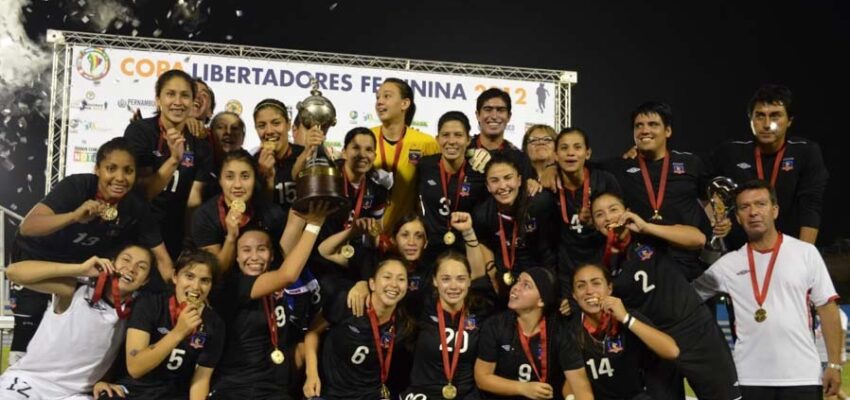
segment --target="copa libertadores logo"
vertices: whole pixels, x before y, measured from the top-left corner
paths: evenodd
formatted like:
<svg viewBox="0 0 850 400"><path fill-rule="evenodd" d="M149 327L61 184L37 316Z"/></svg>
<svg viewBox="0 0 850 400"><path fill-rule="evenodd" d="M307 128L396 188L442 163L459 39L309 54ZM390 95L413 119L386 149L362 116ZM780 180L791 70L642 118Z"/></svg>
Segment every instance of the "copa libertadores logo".
<svg viewBox="0 0 850 400"><path fill-rule="evenodd" d="M110 60L107 54L103 49L97 48L87 48L79 53L76 62L76 68L78 72L83 78L94 81L98 80L106 76L110 68Z"/></svg>

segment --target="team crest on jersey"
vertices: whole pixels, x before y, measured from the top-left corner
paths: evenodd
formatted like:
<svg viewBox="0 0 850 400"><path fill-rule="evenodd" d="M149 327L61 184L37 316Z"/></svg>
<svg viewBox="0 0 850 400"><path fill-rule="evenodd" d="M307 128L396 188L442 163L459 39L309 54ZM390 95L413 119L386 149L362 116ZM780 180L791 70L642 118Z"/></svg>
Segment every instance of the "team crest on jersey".
<svg viewBox="0 0 850 400"><path fill-rule="evenodd" d="M527 233L534 232L537 228L537 223L535 218L531 217L530 217L526 223L526 231Z"/></svg>
<svg viewBox="0 0 850 400"><path fill-rule="evenodd" d="M417 275L412 275L408 284L408 289L411 291L415 291L419 290L421 281L421 277Z"/></svg>
<svg viewBox="0 0 850 400"><path fill-rule="evenodd" d="M374 200L374 196L370 194L366 194L363 199L363 203L362 208L367 209L371 208Z"/></svg>
<svg viewBox="0 0 850 400"><path fill-rule="evenodd" d="M393 340L394 336L394 333L391 329L384 332L382 332L381 339L381 346L384 348L389 348L390 345Z"/></svg>
<svg viewBox="0 0 850 400"><path fill-rule="evenodd" d="M684 163L680 162L673 162L672 165L673 173L676 174L680 175L685 173L685 167Z"/></svg>
<svg viewBox="0 0 850 400"><path fill-rule="evenodd" d="M740 169L746 170L751 168L751 165L745 162L742 162L735 165Z"/></svg>
<svg viewBox="0 0 850 400"><path fill-rule="evenodd" d="M191 336L189 344L192 348L196 349L200 349L204 348L207 337L207 334L204 332L196 332Z"/></svg>
<svg viewBox="0 0 850 400"><path fill-rule="evenodd" d="M410 164L416 165L419 161L421 159L422 153L421 155L421 150L417 149L409 149L408 156L408 160Z"/></svg>
<svg viewBox="0 0 850 400"><path fill-rule="evenodd" d="M475 315L470 313L467 317L464 330L469 331L475 330L477 327L477 320Z"/></svg>
<svg viewBox="0 0 850 400"><path fill-rule="evenodd" d="M653 256L654 252L654 250L648 245L639 245L635 250L636 254L637 254L641 261L645 261L649 259Z"/></svg>
<svg viewBox="0 0 850 400"><path fill-rule="evenodd" d="M194 166L194 153L190 151L184 151L183 156L181 161L181 165L185 167L190 168Z"/></svg>
<svg viewBox="0 0 850 400"><path fill-rule="evenodd" d="M624 349L621 336L617 335L616 337L606 337L603 342L604 346L605 352L611 354L616 354L622 352Z"/></svg>
<svg viewBox="0 0 850 400"><path fill-rule="evenodd" d="M471 185L468 181L466 177L465 176L463 184L461 186L461 191L459 195L461 197L466 197L470 195L471 189Z"/></svg>
<svg viewBox="0 0 850 400"><path fill-rule="evenodd" d="M788 157L790 158L783 158L782 162L781 163L781 170L788 172L794 169L794 166L795 162L793 157Z"/></svg>

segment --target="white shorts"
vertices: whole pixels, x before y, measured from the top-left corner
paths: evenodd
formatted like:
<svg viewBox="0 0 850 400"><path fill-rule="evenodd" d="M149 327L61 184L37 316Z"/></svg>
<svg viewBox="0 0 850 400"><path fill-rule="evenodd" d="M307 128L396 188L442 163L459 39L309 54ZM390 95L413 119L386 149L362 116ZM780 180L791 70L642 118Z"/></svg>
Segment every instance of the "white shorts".
<svg viewBox="0 0 850 400"><path fill-rule="evenodd" d="M92 400L92 394L66 393L62 393L60 388L53 384L42 379L27 376L17 371L8 371L0 377L0 400L61 400Z"/></svg>

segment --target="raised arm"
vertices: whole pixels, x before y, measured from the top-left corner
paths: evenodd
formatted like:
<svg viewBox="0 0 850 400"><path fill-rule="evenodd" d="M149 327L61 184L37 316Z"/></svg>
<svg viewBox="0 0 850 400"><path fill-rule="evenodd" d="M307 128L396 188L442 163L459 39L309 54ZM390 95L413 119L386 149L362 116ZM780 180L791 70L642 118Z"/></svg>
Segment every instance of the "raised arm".
<svg viewBox="0 0 850 400"><path fill-rule="evenodd" d="M696 227L687 225L662 225L651 223L646 221L636 214L630 211L626 211L622 216L620 222L633 232L653 236L665 240L672 246L692 250L696 250L700 249L705 245L706 239L705 235Z"/></svg>

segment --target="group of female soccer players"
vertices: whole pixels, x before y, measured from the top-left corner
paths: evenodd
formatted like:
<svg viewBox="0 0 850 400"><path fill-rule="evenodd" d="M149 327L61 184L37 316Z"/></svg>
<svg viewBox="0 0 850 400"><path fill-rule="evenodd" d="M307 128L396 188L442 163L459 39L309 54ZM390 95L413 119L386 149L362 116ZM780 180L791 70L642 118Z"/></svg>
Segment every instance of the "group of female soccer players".
<svg viewBox="0 0 850 400"><path fill-rule="evenodd" d="M440 117L436 137L423 139L409 127L414 108L411 88L401 80L389 79L379 89L376 110L382 121L381 129L354 128L346 134L338 165L351 208L343 211L317 201L303 214L292 210L297 174L321 145L326 132L291 120L285 104L275 99L262 100L252 112L261 147L253 154L241 148L246 128L237 114L223 111L212 119L209 136L193 134L188 127L210 105L210 88L177 69L162 74L155 85L157 115L131 122L123 136L109 141L98 149L94 174L69 175L29 212L19 229L8 277L17 284L14 352L21 357L0 378L0 398L256 399L301 398L404 399L565 398L641 399L653 372L670 359L709 398L724 398L735 379L729 353L710 317L674 262L662 256L668 247L701 248L706 238L698 228L647 221L625 208L615 176L589 165L590 137L580 130L533 126L522 143L529 156L513 157L506 151L520 151L508 143L483 165L466 115L453 110ZM534 179L556 170L556 186L546 190ZM707 374L693 366L719 369ZM389 133L402 125L400 138ZM297 143L288 141L291 127Z"/></svg>

